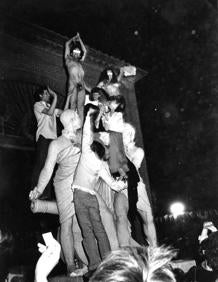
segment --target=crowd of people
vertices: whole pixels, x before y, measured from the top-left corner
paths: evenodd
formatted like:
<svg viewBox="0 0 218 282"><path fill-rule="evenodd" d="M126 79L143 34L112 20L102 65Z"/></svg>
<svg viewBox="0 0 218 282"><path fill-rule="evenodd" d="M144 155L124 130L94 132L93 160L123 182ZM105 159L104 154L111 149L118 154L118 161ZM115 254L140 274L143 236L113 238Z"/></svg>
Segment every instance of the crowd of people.
<svg viewBox="0 0 218 282"><path fill-rule="evenodd" d="M64 55L68 78L68 85L66 102L63 110L57 108L57 94L48 87L37 88L36 95L39 100L34 105L34 111L37 122L36 143L36 157L32 179L32 186L29 195L32 211L55 214L59 215L60 228L57 239L52 239L45 245L39 243L38 247L41 254L35 269L35 282L46 282L49 274L58 262L61 255L63 260L67 267L67 276L72 277L83 276L84 281L98 282L103 281L107 282L118 281L128 282L141 281L154 282L160 281L171 282L178 281L170 263L176 252L166 247L158 247L156 232L150 203L145 184L140 173L140 169L144 156L144 150L136 145L135 140L136 132L134 126L125 121L125 80L130 76L134 76L136 69L132 66L124 66L117 69L113 67L108 67L103 70L96 84L91 90L84 81L84 70L82 64L86 57L87 49L78 34L66 42ZM190 269L183 281L216 281L218 267L217 262L218 232L214 226L206 223L200 237L201 248L204 259L201 265ZM144 235L148 244L141 246L133 236L134 223L137 216L141 217ZM8 255L10 248L4 254L2 246L4 242L12 241L11 235L0 230L0 259ZM60 118L63 128L61 136L57 136L56 118ZM75 263L75 255L79 258L82 263L79 269ZM52 179L55 193L55 200L51 199Z"/></svg>
<svg viewBox="0 0 218 282"><path fill-rule="evenodd" d="M86 57L87 50L78 34L65 43L65 51L64 55L66 67L68 74L68 86L66 103L63 110L57 109L57 94L48 87L40 88L37 92L39 99L34 106L34 111L38 126L36 134L37 148L37 155L33 174L32 189L29 195L33 209L40 203L41 207L55 205L55 211L59 214L60 228L60 243L69 276L83 275L86 268L76 269L74 261L75 251L75 233L79 232L83 239L77 240L79 252L78 256L88 268L89 275L93 272L110 251L127 246L140 246L131 236L131 225L134 221L137 213L142 216L144 235L150 246L157 246L157 241L151 206L144 183L139 171L144 155L143 149L135 145L135 130L133 126L125 121L124 115L126 104L123 90L125 86L123 80L130 75L135 75L135 68L131 66L124 66L117 70L113 67L109 67L103 70L94 88L90 89L84 81L84 70L82 64ZM56 202L50 202L51 188L50 184L56 164L58 166L53 179ZM56 122L58 116L63 126L62 134L58 137Z"/></svg>

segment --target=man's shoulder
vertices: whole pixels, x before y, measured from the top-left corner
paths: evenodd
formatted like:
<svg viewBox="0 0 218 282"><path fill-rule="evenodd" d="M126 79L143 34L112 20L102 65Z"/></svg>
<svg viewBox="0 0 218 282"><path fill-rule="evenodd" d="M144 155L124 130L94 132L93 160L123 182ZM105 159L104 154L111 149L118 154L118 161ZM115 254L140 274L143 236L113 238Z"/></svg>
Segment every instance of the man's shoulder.
<svg viewBox="0 0 218 282"><path fill-rule="evenodd" d="M34 103L34 109L43 108L47 106L42 102L44 101L38 101Z"/></svg>

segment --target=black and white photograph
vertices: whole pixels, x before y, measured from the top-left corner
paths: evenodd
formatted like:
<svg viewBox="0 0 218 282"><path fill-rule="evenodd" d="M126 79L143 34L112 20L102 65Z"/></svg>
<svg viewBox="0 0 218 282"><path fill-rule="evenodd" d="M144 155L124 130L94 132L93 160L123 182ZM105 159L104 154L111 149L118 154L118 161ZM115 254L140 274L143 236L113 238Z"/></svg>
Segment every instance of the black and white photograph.
<svg viewBox="0 0 218 282"><path fill-rule="evenodd" d="M218 282L218 0L0 0L0 266L0 282L214 282Z"/></svg>

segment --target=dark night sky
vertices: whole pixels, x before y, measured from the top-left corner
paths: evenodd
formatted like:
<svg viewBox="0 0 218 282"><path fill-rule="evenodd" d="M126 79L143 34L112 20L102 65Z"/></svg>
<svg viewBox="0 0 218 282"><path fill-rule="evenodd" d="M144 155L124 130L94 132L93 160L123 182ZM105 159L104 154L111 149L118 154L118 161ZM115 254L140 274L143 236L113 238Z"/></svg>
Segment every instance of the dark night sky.
<svg viewBox="0 0 218 282"><path fill-rule="evenodd" d="M79 31L86 44L92 47L141 67L148 71L148 75L137 87L137 95L150 179L154 203L157 213L165 211L170 201L176 199L184 200L189 209L210 208L216 207L218 198L217 187L218 183L217 172L217 133L218 109L217 105L218 77L218 55L217 51L218 39L218 15L215 1L197 0L121 0L117 1L107 0L81 0L77 1L69 0L6 0L0 2L0 8L6 10L8 14L32 22L70 37Z"/></svg>

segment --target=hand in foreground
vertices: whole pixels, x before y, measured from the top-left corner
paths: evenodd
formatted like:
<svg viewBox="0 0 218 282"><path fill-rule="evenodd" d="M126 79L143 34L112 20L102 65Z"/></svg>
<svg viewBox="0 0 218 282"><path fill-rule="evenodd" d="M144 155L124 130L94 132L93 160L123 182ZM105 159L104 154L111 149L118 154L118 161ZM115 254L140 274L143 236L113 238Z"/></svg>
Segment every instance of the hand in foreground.
<svg viewBox="0 0 218 282"><path fill-rule="evenodd" d="M29 195L29 199L32 201L33 201L39 198L41 194L38 190L38 189L36 186L34 189L30 191Z"/></svg>
<svg viewBox="0 0 218 282"><path fill-rule="evenodd" d="M36 265L35 272L35 282L47 281L47 277L53 268L55 267L59 260L60 256L61 248L59 243L54 239L53 239L48 246L46 246L40 243L38 243L39 252L41 252L42 253Z"/></svg>

